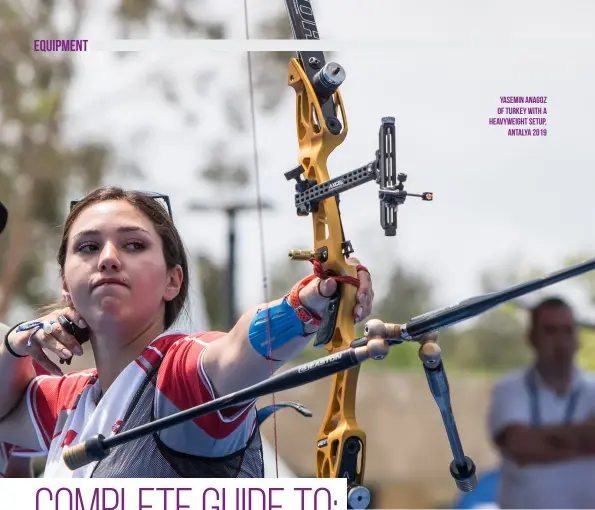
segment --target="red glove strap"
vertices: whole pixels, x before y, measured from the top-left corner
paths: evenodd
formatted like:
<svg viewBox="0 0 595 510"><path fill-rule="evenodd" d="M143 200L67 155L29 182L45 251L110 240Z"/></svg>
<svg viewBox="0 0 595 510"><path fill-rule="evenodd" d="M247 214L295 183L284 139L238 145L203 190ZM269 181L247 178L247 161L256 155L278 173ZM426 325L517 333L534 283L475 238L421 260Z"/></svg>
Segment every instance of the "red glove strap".
<svg viewBox="0 0 595 510"><path fill-rule="evenodd" d="M358 272L360 271L364 271L370 274L369 270L364 266L360 264L359 263L356 267L356 271Z"/></svg>
<svg viewBox="0 0 595 510"><path fill-rule="evenodd" d="M294 309L299 319L305 324L309 324L313 326L319 326L321 323L321 318L306 309L299 298L299 292L309 283L316 278L316 275L310 275L294 285L289 293L286 297L288 302Z"/></svg>

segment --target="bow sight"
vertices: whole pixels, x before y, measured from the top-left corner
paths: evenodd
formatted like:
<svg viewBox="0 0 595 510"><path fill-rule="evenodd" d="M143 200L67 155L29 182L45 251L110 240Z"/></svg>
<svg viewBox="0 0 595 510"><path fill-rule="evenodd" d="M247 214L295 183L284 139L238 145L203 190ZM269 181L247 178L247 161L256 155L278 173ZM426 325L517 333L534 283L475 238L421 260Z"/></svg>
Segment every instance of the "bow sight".
<svg viewBox="0 0 595 510"><path fill-rule="evenodd" d="M395 119L391 117L383 117L379 132L379 148L376 152L375 160L363 166L319 184L314 179L306 179L301 176L305 170L301 165L285 173L286 180L296 180L295 206L298 216L305 216L317 211L320 201L335 196L338 204L340 193L374 180L379 186L380 214L380 222L386 236L395 236L397 228L397 216L398 206L404 204L407 196L418 197L425 201L433 201L433 193L429 192L418 194L410 193L404 189L404 183L408 177L405 173L396 173L395 132ZM353 248L348 240L342 249L346 258L353 252ZM333 65L339 68L338 64L328 63L329 66ZM339 87L339 82L333 92ZM335 123L339 123L335 116Z"/></svg>

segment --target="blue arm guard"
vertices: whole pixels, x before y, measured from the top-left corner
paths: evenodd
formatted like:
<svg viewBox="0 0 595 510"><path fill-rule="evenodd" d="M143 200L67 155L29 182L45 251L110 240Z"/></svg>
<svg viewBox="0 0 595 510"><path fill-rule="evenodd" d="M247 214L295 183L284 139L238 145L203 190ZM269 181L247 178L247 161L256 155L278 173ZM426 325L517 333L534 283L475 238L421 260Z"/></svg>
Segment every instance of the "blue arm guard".
<svg viewBox="0 0 595 510"><path fill-rule="evenodd" d="M255 315L250 325L249 332L249 340L252 346L261 356L266 357L273 351L279 348L298 336L304 336L304 324L297 315L293 307L287 301L285 297L282 302L267 309L259 310Z"/></svg>

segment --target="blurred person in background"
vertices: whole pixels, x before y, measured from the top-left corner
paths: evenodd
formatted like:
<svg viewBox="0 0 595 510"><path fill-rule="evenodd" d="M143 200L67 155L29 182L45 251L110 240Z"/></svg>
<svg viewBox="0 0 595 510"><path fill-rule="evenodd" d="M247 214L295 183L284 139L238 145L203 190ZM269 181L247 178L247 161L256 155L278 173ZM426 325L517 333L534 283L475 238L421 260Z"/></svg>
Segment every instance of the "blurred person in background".
<svg viewBox="0 0 595 510"><path fill-rule="evenodd" d="M0 440L49 453L43 477L263 477L264 471L255 402L211 414L113 448L105 459L71 471L62 458L63 450L99 434L108 437L265 380L304 349L318 329L328 303L339 283L332 277L311 275L297 283L283 298L256 306L244 313L230 332L206 332L190 335L169 329L185 306L188 289L188 265L182 240L173 222L168 196L165 208L153 194L105 186L72 203L65 225L58 255L63 301L44 317L15 327L0 346L0 370L4 390L0 394ZM97 367L65 374L46 354L45 350L66 360L83 354L83 348L69 329L66 319L87 331ZM369 272L354 259L347 260L357 271L357 302L352 312L354 323L362 321L371 313L373 294ZM51 374L35 377L32 359Z"/></svg>
<svg viewBox="0 0 595 510"><path fill-rule="evenodd" d="M531 310L528 341L534 353L534 364L526 369L506 375L494 385L488 422L491 436L502 457L502 465L498 499L499 508L595 508L595 382L592 376L582 371L574 362L578 347L577 328L573 312L563 299L552 297L542 301Z"/></svg>

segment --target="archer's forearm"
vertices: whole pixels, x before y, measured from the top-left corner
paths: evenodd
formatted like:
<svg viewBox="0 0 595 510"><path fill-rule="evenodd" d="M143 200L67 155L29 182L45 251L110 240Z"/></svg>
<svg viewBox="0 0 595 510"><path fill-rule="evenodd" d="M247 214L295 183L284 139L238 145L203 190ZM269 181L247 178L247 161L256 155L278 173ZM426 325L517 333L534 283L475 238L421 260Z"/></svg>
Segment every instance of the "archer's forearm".
<svg viewBox="0 0 595 510"><path fill-rule="evenodd" d="M204 364L208 376L218 395L224 395L257 383L266 379L287 362L299 355L312 339L314 329L306 330L307 336L295 336L278 349L271 349L269 359L257 352L251 344L249 337L250 326L258 310L263 309L263 304L249 310L241 316L232 330L224 337L210 345L205 353ZM281 302L281 299L269 303L269 308Z"/></svg>

